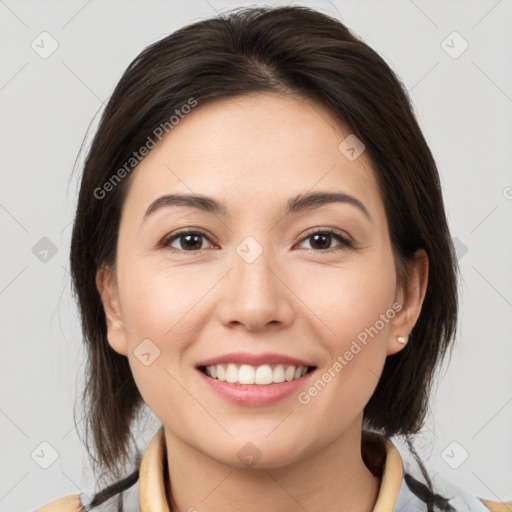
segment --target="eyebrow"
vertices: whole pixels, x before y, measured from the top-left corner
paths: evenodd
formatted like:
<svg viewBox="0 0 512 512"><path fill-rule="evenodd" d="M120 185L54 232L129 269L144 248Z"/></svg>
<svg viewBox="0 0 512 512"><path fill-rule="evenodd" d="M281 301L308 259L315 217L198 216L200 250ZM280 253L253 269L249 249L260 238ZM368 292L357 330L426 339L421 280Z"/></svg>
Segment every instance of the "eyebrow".
<svg viewBox="0 0 512 512"><path fill-rule="evenodd" d="M309 210L333 203L341 203L353 205L357 208L372 222L372 219L367 209L362 202L353 196L342 192L313 192L298 195L289 199L286 206L285 215ZM147 209L142 222L143 222L152 214L156 211L162 208L176 206L183 206L222 216L226 216L228 212L226 205L213 198L204 195L184 194L166 194L153 201Z"/></svg>

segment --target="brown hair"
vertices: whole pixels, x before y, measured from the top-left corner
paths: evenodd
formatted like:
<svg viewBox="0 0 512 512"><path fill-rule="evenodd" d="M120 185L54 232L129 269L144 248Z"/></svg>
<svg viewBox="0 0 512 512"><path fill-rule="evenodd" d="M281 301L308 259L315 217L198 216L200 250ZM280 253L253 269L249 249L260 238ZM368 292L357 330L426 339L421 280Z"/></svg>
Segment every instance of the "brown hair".
<svg viewBox="0 0 512 512"><path fill-rule="evenodd" d="M290 93L319 102L364 143L383 197L398 278L402 283L407 279L405 264L419 248L426 250L429 260L428 286L420 315L406 347L398 353L387 358L380 381L364 410L365 426L387 436L415 434L424 422L432 378L435 370L455 335L457 316L457 264L445 214L439 178L435 162L415 117L405 88L383 59L337 20L307 7L292 6L235 9L227 14L191 24L145 48L127 68L106 106L85 160L72 236L70 260L73 284L80 311L84 339L88 354L86 385L83 396L87 438L91 436L94 450L87 448L96 465L112 479L121 475L123 460L130 460L128 446L136 416L143 402L135 383L126 357L115 352L107 343L105 313L94 281L98 267L115 263L121 208L133 173L116 183L104 198L99 198L98 190L144 145L151 134L192 98L200 105L221 99L254 92Z"/></svg>

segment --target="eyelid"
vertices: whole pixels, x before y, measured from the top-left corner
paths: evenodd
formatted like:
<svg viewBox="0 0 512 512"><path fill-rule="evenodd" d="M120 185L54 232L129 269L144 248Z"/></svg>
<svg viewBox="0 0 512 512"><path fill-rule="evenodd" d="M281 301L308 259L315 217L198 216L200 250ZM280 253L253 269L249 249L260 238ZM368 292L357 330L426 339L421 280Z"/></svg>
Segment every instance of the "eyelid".
<svg viewBox="0 0 512 512"><path fill-rule="evenodd" d="M319 227L318 226L313 228L308 229L300 238L297 243L301 243L309 238L315 234L325 233L337 237L341 241L341 245L347 248L353 248L353 241L351 237L347 234L335 228ZM307 249L309 252L322 253L332 252L338 250L338 246L328 249L321 250Z"/></svg>
<svg viewBox="0 0 512 512"><path fill-rule="evenodd" d="M321 233L326 233L333 234L339 237L343 240L348 243L352 243L352 238L348 234L341 230L335 228L327 227L317 227L319 226L308 229L304 232L299 240L301 241L310 236L314 234Z"/></svg>
<svg viewBox="0 0 512 512"><path fill-rule="evenodd" d="M338 251L339 247L344 248L353 248L353 239L346 233L336 228L316 226L305 231L294 245L300 244L315 234L328 234L339 239L340 245L327 249L305 249L309 252L320 253L320 254ZM208 234L200 228L188 227L171 233L165 236L158 245L158 248L168 249L172 252L192 253L194 254L204 249L189 250L177 249L170 246L171 242L190 233L194 234L198 234L209 240L214 245L218 243L214 237Z"/></svg>
<svg viewBox="0 0 512 512"><path fill-rule="evenodd" d="M208 234L199 228L189 227L191 228L184 228L166 235L161 241L158 245L159 248L169 248L170 244L173 239L179 239L180 237L190 233L195 234L200 234L205 238L211 241L211 243L215 244L217 243L214 237ZM182 252L198 252L191 249L191 251L181 251ZM176 251L180 251L181 250L170 248Z"/></svg>

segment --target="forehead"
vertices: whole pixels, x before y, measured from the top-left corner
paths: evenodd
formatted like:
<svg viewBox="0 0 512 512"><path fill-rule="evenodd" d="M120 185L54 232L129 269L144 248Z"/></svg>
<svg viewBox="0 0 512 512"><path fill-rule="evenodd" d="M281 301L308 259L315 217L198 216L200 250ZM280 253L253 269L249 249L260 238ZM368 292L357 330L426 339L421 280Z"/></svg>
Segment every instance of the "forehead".
<svg viewBox="0 0 512 512"><path fill-rule="evenodd" d="M338 191L354 195L382 213L379 192L372 168L364 152L356 160L349 160L339 146L351 134L323 105L295 96L284 96L273 93L260 93L229 98L198 106L180 120L139 165L134 172L125 205L141 210L163 193L176 192L196 193L217 197L230 204L234 210L242 210L249 205L271 207L273 203L281 203L294 195L317 189Z"/></svg>

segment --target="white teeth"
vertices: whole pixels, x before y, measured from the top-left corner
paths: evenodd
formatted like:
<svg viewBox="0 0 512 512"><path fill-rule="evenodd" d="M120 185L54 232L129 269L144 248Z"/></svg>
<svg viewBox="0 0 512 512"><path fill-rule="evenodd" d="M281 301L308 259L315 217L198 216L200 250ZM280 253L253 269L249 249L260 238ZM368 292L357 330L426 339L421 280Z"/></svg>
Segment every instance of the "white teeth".
<svg viewBox="0 0 512 512"><path fill-rule="evenodd" d="M239 374L237 367L233 364L228 364L226 372L226 382L233 383L239 382L238 381Z"/></svg>
<svg viewBox="0 0 512 512"><path fill-rule="evenodd" d="M294 379L295 371L295 367L293 366L288 366L285 372L285 378L287 381L291 381Z"/></svg>
<svg viewBox="0 0 512 512"><path fill-rule="evenodd" d="M264 385L272 383L273 379L273 371L269 365L260 366L256 369L255 380L255 384Z"/></svg>
<svg viewBox="0 0 512 512"><path fill-rule="evenodd" d="M266 385L274 383L281 383L285 381L292 381L302 377L307 373L308 366L300 366L296 367L291 365L284 366L280 363L273 368L269 365L263 365L256 367L246 364L239 365L232 363L225 365L218 364L206 367L206 374L212 378L222 381L247 385L255 384L260 385Z"/></svg>
<svg viewBox="0 0 512 512"><path fill-rule="evenodd" d="M255 371L253 367L249 365L244 364L240 367L237 381L241 384L254 384L255 382Z"/></svg>
<svg viewBox="0 0 512 512"><path fill-rule="evenodd" d="M280 383L284 382L285 378L284 377L284 369L282 365L278 365L274 368L273 375L273 379L272 379L274 383Z"/></svg>
<svg viewBox="0 0 512 512"><path fill-rule="evenodd" d="M216 367L216 374L217 374L216 378L220 381L225 381L226 379L224 366L218 365ZM210 372L210 376L214 377L213 376L212 372ZM211 368L213 367L209 367L207 368Z"/></svg>

